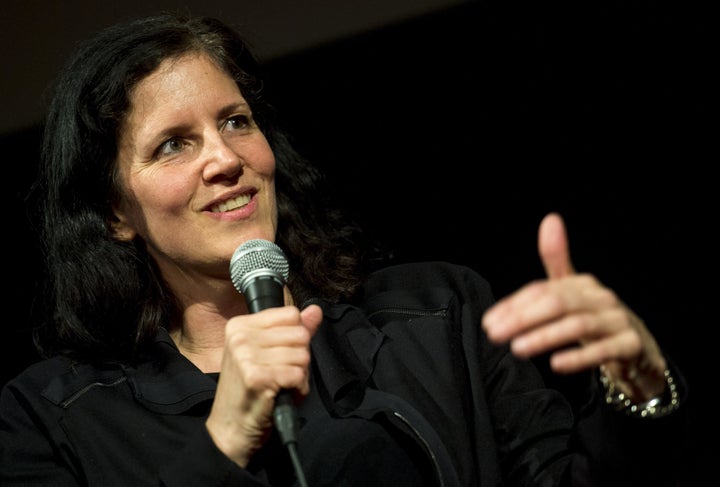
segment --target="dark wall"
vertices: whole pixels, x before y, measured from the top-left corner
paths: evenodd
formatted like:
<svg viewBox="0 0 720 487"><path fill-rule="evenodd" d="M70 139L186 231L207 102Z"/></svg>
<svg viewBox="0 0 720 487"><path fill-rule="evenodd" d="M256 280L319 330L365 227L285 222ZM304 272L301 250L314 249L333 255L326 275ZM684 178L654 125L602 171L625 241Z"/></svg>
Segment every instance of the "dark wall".
<svg viewBox="0 0 720 487"><path fill-rule="evenodd" d="M27 207L25 201L38 161L41 128L35 127L23 131L0 136L0 153L5 163L4 180L4 189L0 194L0 201L6 212L4 222L3 252L5 256L4 271L5 282L3 288L5 318L2 322L2 336L4 341L0 358L0 384L4 384L9 378L15 375L37 357L30 338L30 307L34 300L42 298L34 293L35 284L40 276L40 257L37 240L30 224Z"/></svg>
<svg viewBox="0 0 720 487"><path fill-rule="evenodd" d="M346 206L372 232L394 248L398 260L439 259L468 264L490 280L498 297L543 274L536 248L537 227L543 215L555 209L566 217L575 268L594 273L644 318L670 356L686 370L694 396L694 431L689 432L686 460L689 486L702 475L698 466L710 460L711 450L701 448L695 438L719 431L709 392L702 382L714 356L710 337L716 320L711 308L717 275L714 186L708 159L714 151L709 145L710 45L705 12L658 3L580 2L475 3L275 61L266 66L272 79L267 87L302 151L319 162L336 184ZM3 136L2 147L11 175L5 197L10 196L8 308L17 311L5 326L18 355L3 365L5 379L16 373L33 357L25 324L37 267L36 246L28 230L21 198L35 163L39 131Z"/></svg>
<svg viewBox="0 0 720 487"><path fill-rule="evenodd" d="M483 2L278 61L270 67L281 110L304 149L334 177L349 206L368 227L394 246L399 260L442 259L469 264L490 280L498 297L543 274L536 246L538 224L547 211L560 211L567 222L575 268L594 273L644 318L669 355L686 370L693 393L693 426L685 452L687 477L683 486L702 485L704 464L710 465L718 449L701 446L700 437L717 438L720 424L711 407L714 387L704 386L704 379L713 380L715 279L717 275L716 194L709 160L716 151L710 144L710 51L705 16L693 7L634 2Z"/></svg>

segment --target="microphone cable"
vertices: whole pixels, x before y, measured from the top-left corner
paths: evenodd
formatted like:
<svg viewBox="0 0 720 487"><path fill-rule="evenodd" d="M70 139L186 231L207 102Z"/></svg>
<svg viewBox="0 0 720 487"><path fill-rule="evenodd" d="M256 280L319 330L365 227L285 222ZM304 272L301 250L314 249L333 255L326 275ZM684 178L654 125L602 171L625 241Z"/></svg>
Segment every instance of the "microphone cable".
<svg viewBox="0 0 720 487"><path fill-rule="evenodd" d="M294 405L291 393L285 390L281 390L276 397L273 415L276 429L283 444L286 448L290 457L296 478L300 487L308 487L304 472L299 457L297 446L297 436L298 424L297 411Z"/></svg>

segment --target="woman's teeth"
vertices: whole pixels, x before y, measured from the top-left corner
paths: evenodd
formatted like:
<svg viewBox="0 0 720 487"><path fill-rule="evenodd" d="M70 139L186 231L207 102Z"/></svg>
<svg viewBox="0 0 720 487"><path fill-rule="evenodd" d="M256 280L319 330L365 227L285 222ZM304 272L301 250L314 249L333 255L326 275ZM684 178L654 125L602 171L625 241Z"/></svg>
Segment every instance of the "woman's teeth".
<svg viewBox="0 0 720 487"><path fill-rule="evenodd" d="M212 207L210 212L223 212L230 211L248 204L251 198L250 195L241 195L237 197L226 201Z"/></svg>

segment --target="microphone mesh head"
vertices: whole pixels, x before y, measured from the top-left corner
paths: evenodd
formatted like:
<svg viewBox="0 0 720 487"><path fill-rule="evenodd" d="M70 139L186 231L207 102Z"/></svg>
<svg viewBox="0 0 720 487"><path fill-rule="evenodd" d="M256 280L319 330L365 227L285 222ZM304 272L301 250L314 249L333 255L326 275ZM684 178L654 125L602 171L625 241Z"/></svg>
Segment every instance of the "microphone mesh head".
<svg viewBox="0 0 720 487"><path fill-rule="evenodd" d="M239 292L243 293L246 285L254 278L260 276L268 276L276 278L281 284L285 284L289 275L289 265L286 257L280 247L274 243L263 239L253 239L245 242L236 249L230 261L230 274L234 285Z"/></svg>

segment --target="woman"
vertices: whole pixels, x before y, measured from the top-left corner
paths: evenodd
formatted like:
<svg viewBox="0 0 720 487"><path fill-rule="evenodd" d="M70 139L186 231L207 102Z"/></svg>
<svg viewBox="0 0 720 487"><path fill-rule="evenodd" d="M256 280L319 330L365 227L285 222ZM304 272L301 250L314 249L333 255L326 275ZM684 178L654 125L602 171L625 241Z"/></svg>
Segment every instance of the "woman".
<svg viewBox="0 0 720 487"><path fill-rule="evenodd" d="M274 121L253 56L238 34L218 20L164 15L111 26L80 47L61 74L47 118L37 195L48 275L47 318L35 337L44 359L7 384L0 399L1 485L306 485L468 485L621 485L632 482L668 482L673 476L655 466L672 460L684 417L684 382L640 319L592 276L574 274L561 217L552 213L540 224L539 247L548 276L495 304L487 283L469 268L442 263L393 265L374 270L373 253L361 251L359 230L328 209L321 176L296 153ZM253 239L275 242L287 256L289 269L283 305L252 313L230 278L229 265L235 249ZM271 420L276 397L281 390L292 391L300 422L295 450L285 451ZM582 393L571 397L543 385L541 374L530 359L548 354L553 371L583 383ZM646 445L664 445L645 456Z"/></svg>

